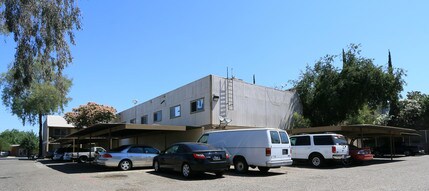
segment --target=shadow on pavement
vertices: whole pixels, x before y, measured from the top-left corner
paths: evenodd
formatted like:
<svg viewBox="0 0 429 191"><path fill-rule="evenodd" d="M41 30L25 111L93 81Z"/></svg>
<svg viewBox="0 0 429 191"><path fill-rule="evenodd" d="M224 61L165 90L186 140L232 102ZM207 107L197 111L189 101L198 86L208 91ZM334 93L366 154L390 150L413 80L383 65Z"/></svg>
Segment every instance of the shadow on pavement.
<svg viewBox="0 0 429 191"><path fill-rule="evenodd" d="M330 161L329 160L325 166L318 168L314 167L307 162L305 161L294 162L294 164L290 167L295 168L310 168L315 169L326 170L342 168L352 168L364 166L368 166L384 164L400 162L404 161L401 156L395 156L392 161L391 158L374 158L373 160L367 161L360 163L353 162L353 163L348 165L344 165L340 162Z"/></svg>
<svg viewBox="0 0 429 191"><path fill-rule="evenodd" d="M117 171L122 172L124 171L121 171L116 168L110 168L102 166L100 166L90 163L86 163L66 162L62 161L44 160L39 160L37 161L54 170L56 170L60 172L68 174L85 173L92 173L109 172L113 172ZM144 169L149 169L147 168L134 168L128 171L132 171Z"/></svg>

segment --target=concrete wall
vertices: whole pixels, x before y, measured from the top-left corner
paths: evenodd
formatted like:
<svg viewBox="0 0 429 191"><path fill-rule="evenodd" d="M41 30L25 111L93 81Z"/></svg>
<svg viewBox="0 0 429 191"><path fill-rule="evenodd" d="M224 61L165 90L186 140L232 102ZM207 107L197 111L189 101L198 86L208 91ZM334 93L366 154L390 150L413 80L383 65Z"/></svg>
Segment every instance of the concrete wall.
<svg viewBox="0 0 429 191"><path fill-rule="evenodd" d="M289 129L294 110L295 111L300 111L302 107L301 107L297 93L290 91L284 91L252 84L237 79L233 79L233 82L228 84L227 79L221 77L213 76L213 94L219 96L219 100L213 102L212 124L216 127L220 124L219 116L225 117L233 120L228 124L227 128L254 127L264 127L285 129ZM228 86L232 86L233 93L228 92ZM232 101L227 97L232 95ZM233 108L228 105L233 103Z"/></svg>
<svg viewBox="0 0 429 191"><path fill-rule="evenodd" d="M181 132L169 132L165 131L164 133L149 133L146 135L141 135L133 138L129 138L120 140L120 145L133 144L140 144L152 146L162 151L170 145L179 142L196 142L198 139L203 133L203 128L197 128Z"/></svg>
<svg viewBox="0 0 429 191"><path fill-rule="evenodd" d="M148 124L176 125L183 126L202 126L207 125L210 121L210 102L211 98L210 93L210 75L162 95L119 113L119 120L116 122L121 122L130 123L130 120L136 118L136 123L141 124L141 117L147 115L148 117ZM190 113L191 101L204 97L204 111L195 113ZM178 105L181 105L181 116L176 118L170 118L170 108ZM158 122L154 122L153 117L153 113L162 110L162 121Z"/></svg>

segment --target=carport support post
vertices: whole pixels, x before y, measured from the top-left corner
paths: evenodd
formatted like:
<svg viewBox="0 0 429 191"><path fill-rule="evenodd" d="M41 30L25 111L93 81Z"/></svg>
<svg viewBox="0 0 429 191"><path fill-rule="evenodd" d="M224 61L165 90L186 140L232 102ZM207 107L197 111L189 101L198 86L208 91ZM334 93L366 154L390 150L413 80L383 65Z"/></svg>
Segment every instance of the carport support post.
<svg viewBox="0 0 429 191"><path fill-rule="evenodd" d="M391 158L392 162L393 160L393 141L392 136L393 138L392 132L390 132L390 144Z"/></svg>
<svg viewBox="0 0 429 191"><path fill-rule="evenodd" d="M365 147L363 145L363 132L362 127L360 127L361 141L361 146L360 144L361 148Z"/></svg>
<svg viewBox="0 0 429 191"><path fill-rule="evenodd" d="M109 152L112 148L112 142L111 131L111 127L109 127L109 146L108 150Z"/></svg>

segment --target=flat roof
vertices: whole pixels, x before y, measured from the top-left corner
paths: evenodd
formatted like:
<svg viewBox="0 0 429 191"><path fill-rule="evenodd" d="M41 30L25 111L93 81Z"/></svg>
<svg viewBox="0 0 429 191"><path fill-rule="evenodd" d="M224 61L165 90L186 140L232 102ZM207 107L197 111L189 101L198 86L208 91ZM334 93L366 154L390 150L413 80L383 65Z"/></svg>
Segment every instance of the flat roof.
<svg viewBox="0 0 429 191"><path fill-rule="evenodd" d="M325 126L319 127L301 128L291 129L286 131L292 135L296 134L315 133L335 132L336 133L342 134L349 137L361 137L362 135L369 136L386 136L391 135L395 136L408 135L415 136L419 133L416 130L412 129L397 127L366 124L356 124L358 125L336 126Z"/></svg>
<svg viewBox="0 0 429 191"><path fill-rule="evenodd" d="M90 127L82 129L76 132L66 136L66 138L79 137L110 137L125 137L135 135L143 131L147 132L162 131L186 131L188 127L184 126L161 125L155 124L150 125L148 124L135 124L113 123L107 124L96 124Z"/></svg>

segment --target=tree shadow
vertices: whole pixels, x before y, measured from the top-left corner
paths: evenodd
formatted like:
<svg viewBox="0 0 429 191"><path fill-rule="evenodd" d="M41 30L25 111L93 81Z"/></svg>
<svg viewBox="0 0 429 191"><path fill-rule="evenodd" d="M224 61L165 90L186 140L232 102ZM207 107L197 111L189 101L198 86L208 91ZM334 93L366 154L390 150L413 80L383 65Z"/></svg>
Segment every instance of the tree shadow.
<svg viewBox="0 0 429 191"><path fill-rule="evenodd" d="M365 161L361 162L352 162L351 164L345 165L339 161L328 161L326 162L328 163L321 167L317 168L318 167L313 167L312 165L305 161L294 161L294 164L289 167L293 168L309 168L314 169L327 170L343 168L356 168L364 166L368 166L384 164L400 162L405 161L399 158L403 158L398 156L393 158L393 160L392 161L390 157L388 158L375 158L372 160Z"/></svg>
<svg viewBox="0 0 429 191"><path fill-rule="evenodd" d="M224 178L224 176L220 177L218 177L213 173L206 173L200 172L202 173L197 173L188 178L183 177L180 172L178 172L170 170L162 170L161 172L151 171L147 172L147 173L158 176L171 179L186 181L196 181L209 180L220 179Z"/></svg>

